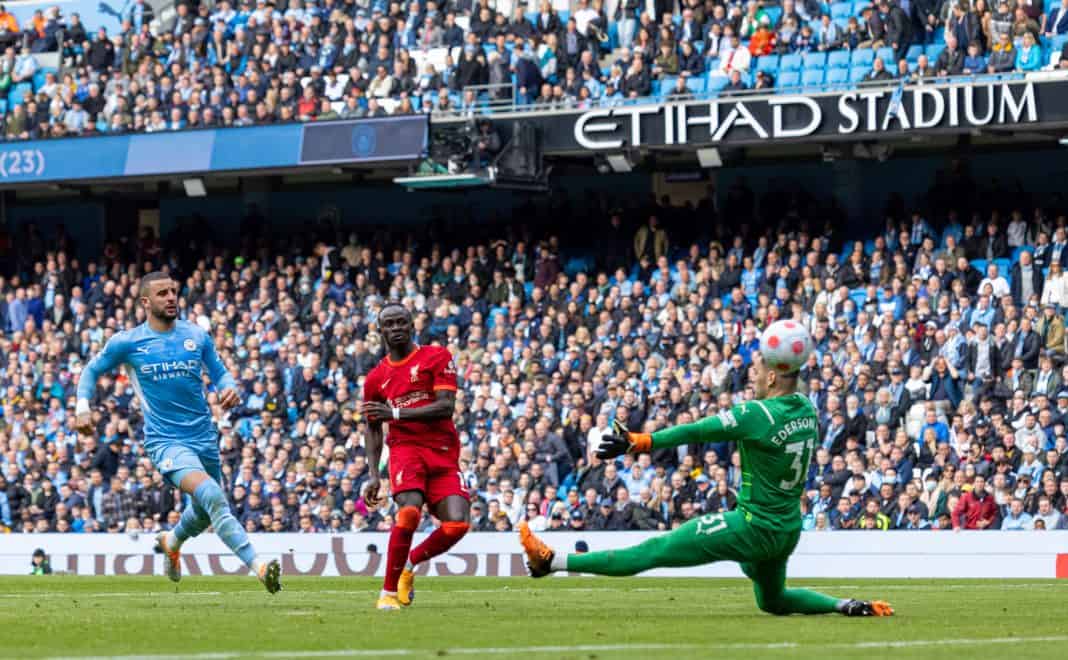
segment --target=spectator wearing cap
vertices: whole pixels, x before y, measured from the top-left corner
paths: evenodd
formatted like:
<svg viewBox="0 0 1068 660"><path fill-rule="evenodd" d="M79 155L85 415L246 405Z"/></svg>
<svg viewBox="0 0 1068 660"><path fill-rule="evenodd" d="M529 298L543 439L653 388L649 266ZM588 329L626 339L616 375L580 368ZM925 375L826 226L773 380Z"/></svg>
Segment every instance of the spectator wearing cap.
<svg viewBox="0 0 1068 660"><path fill-rule="evenodd" d="M471 505L470 511L471 515L471 526L474 531L487 532L494 531L494 522L490 517L485 514L485 508L481 501L476 500Z"/></svg>
<svg viewBox="0 0 1068 660"><path fill-rule="evenodd" d="M919 504L914 504L909 506L906 510L905 518L902 524L896 528L910 531L925 530L931 527L930 523L923 515L923 509Z"/></svg>

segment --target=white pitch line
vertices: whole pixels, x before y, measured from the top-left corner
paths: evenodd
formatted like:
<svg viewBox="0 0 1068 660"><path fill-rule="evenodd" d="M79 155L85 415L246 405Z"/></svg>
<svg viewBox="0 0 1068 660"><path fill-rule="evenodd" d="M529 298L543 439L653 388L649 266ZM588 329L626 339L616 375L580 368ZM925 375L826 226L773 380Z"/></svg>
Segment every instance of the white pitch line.
<svg viewBox="0 0 1068 660"><path fill-rule="evenodd" d="M217 591L201 592L170 592L166 591L160 592L77 592L55 591L46 591L42 592L27 592L19 594L0 594L0 599L24 599L28 600L40 597L59 597L75 599L104 598L125 598L148 597L156 598L161 595L185 597L202 596L219 596L223 593ZM254 590L258 593L263 590Z"/></svg>
<svg viewBox="0 0 1068 660"><path fill-rule="evenodd" d="M969 646L999 644L1068 642L1068 635L1049 636L902 640L886 640L837 643L814 643L810 644L791 642L767 643L717 643L712 640L704 644L625 644L603 645L565 645L510 647L459 648L441 650L404 648L270 651L232 651L174 655L74 656L51 657L45 660L231 660L244 657L265 659L304 658L350 658L392 656L477 655L502 655L546 653L663 651L713 648L717 650L814 650L833 649L854 650L889 647L902 648L945 646Z"/></svg>
<svg viewBox="0 0 1068 660"><path fill-rule="evenodd" d="M41 598L59 598L80 599L106 598L213 597L263 593L263 589L237 589L224 592L206 591L175 592L166 590L147 592L86 592L48 591L0 594L0 600L11 600ZM498 588L486 589L445 589L436 591L431 586L420 593L424 597L440 596L446 598L454 594L491 595L526 593L552 594L557 593L598 593L619 592L617 587L512 587L506 585ZM800 580L791 581L791 585L827 591L873 589L884 592L921 590L926 592L932 588L926 585L867 585L851 584L829 585ZM702 586L698 583L684 586L629 588L627 592L642 592L651 593L679 591L696 592L731 592L747 586L739 580L739 586ZM308 588L287 589L284 593L286 597L317 596L363 596L370 591L363 589L317 589L309 584ZM1051 581L1046 583L1013 583L997 585L999 589L1057 589L1068 590L1068 583ZM980 584L943 585L936 587L941 590L971 590L984 585Z"/></svg>

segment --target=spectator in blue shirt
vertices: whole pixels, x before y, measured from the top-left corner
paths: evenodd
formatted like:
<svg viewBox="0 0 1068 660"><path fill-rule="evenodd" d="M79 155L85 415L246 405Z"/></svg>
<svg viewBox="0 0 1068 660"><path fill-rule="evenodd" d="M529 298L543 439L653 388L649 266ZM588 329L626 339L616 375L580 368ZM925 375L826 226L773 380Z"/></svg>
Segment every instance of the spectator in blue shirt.
<svg viewBox="0 0 1068 660"><path fill-rule="evenodd" d="M986 61L981 52L980 44L976 41L973 41L969 44L967 54L964 61L964 74L977 74L986 72Z"/></svg>
<svg viewBox="0 0 1068 660"><path fill-rule="evenodd" d="M1032 516L1024 510L1024 504L1022 499L1015 497L1011 500L1009 511L1005 513L1000 529L1004 531L1021 531L1030 529L1032 522Z"/></svg>
<svg viewBox="0 0 1068 660"><path fill-rule="evenodd" d="M1026 72L1039 70L1042 65L1041 59L1042 51L1041 47L1037 45L1034 35L1028 31L1023 37L1023 44L1017 52L1015 65L1017 71Z"/></svg>
<svg viewBox="0 0 1068 660"><path fill-rule="evenodd" d="M925 422L920 430L919 437L923 437L927 429L930 428L934 430L938 444L949 442L949 428L945 422L937 418L937 412L934 406L932 405L927 408L925 416Z"/></svg>

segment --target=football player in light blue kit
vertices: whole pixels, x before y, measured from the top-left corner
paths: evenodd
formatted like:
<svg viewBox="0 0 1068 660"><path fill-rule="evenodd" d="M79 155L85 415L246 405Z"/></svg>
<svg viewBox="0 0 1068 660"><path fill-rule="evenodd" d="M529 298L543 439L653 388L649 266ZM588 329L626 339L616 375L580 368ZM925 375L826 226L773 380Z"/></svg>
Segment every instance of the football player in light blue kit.
<svg viewBox="0 0 1068 660"><path fill-rule="evenodd" d="M180 547L188 539L196 536L211 525L222 541L255 573L271 594L280 590L280 562L259 560L244 529L233 515L222 488L217 433L205 394L202 374L206 372L218 390L219 404L228 410L239 402L235 381L220 360L211 337L197 325L177 319L177 283L162 272L152 272L142 279L139 296L148 318L141 326L115 334L83 370L77 388L76 426L83 432L93 432L90 404L99 376L123 364L140 401L144 417L145 448L157 470L186 494L182 516L175 529L157 535L157 550L167 555L167 577L176 582L181 578Z"/></svg>

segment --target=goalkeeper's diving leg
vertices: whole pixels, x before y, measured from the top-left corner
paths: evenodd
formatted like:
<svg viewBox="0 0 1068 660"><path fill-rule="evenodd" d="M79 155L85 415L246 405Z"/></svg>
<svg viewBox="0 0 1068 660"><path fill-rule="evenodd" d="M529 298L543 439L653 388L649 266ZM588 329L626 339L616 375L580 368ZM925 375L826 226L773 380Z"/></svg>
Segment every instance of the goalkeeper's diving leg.
<svg viewBox="0 0 1068 660"><path fill-rule="evenodd" d="M630 576L655 568L686 567L726 560L740 562L745 573L753 582L758 608L774 615L839 613L849 616L888 616L894 613L889 605L880 601L864 601L836 598L805 589L785 589L786 561L797 542L799 533L779 534L751 526L739 510L724 514L709 514L693 519L672 532L657 536L637 545L619 550L566 555L558 554L532 533L524 521L518 528L532 577L542 577L557 570L612 576Z"/></svg>

